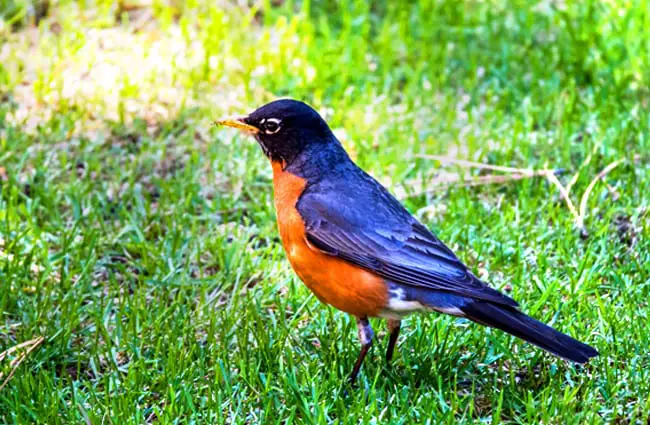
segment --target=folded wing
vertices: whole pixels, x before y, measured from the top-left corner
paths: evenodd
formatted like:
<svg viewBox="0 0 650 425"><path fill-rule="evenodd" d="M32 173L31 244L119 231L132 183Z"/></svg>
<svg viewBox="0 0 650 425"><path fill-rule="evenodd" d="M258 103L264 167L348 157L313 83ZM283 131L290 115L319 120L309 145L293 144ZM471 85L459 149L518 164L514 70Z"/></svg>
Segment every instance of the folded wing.
<svg viewBox="0 0 650 425"><path fill-rule="evenodd" d="M311 245L326 253L343 259L397 283L451 293L513 307L518 306L515 301L487 285L471 273L449 248L413 217L382 187L375 183L366 187L357 194L343 194L339 191L306 191L299 200L298 209L306 223L306 238ZM333 198L332 193L338 194Z"/></svg>

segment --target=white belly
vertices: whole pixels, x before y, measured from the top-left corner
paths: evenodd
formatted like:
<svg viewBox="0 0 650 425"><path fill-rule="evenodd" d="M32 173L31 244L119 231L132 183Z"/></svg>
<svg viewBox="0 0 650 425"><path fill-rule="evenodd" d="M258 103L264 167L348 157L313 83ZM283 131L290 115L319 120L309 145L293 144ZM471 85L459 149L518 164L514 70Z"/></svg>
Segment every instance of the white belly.
<svg viewBox="0 0 650 425"><path fill-rule="evenodd" d="M399 288L392 288L389 292L389 301L387 305L378 316L388 319L393 319L398 320L414 312L421 311L429 312L433 311L456 316L464 316L464 313L459 309L455 307L438 307L425 305L416 300L407 300L403 289Z"/></svg>

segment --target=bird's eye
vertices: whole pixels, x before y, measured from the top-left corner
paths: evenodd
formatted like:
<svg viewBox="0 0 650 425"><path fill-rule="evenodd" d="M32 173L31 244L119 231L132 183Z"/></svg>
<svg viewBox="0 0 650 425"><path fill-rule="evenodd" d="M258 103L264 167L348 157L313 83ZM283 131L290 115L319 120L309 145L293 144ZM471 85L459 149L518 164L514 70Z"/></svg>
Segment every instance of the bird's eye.
<svg viewBox="0 0 650 425"><path fill-rule="evenodd" d="M277 133L280 129L280 119L270 118L265 120L264 120L263 124L265 133L268 134L273 134Z"/></svg>

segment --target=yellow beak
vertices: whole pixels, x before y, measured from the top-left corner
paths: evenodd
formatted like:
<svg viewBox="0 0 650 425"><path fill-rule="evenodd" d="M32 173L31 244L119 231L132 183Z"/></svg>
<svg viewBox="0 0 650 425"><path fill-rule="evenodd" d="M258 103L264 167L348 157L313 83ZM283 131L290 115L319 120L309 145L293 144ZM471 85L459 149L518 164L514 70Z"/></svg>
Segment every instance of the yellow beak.
<svg viewBox="0 0 650 425"><path fill-rule="evenodd" d="M225 126L236 128L243 131L251 134L255 134L261 131L257 128L244 122L243 119L245 118L238 117L234 118L225 118L214 122L216 125Z"/></svg>

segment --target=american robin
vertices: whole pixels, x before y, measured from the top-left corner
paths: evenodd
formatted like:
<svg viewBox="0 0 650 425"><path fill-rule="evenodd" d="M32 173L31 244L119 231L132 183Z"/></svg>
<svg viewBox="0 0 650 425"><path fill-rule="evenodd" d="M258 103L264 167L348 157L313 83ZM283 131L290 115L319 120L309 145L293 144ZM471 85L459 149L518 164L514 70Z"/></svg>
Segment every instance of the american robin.
<svg viewBox="0 0 650 425"><path fill-rule="evenodd" d="M598 354L596 350L522 313L513 299L490 287L474 275L447 246L407 211L383 186L357 166L350 158L327 124L314 109L300 101L284 99L266 104L247 116L220 120L218 124L237 128L253 135L270 161L273 169L274 199L280 236L289 261L297 275L321 301L354 316L357 324L361 350L350 376L352 383L356 379L363 361L372 344L374 333L367 318L378 317L387 319L389 332L386 360L390 363L403 316L416 311L437 312L465 318L481 324L500 329L567 360L584 363Z"/></svg>

